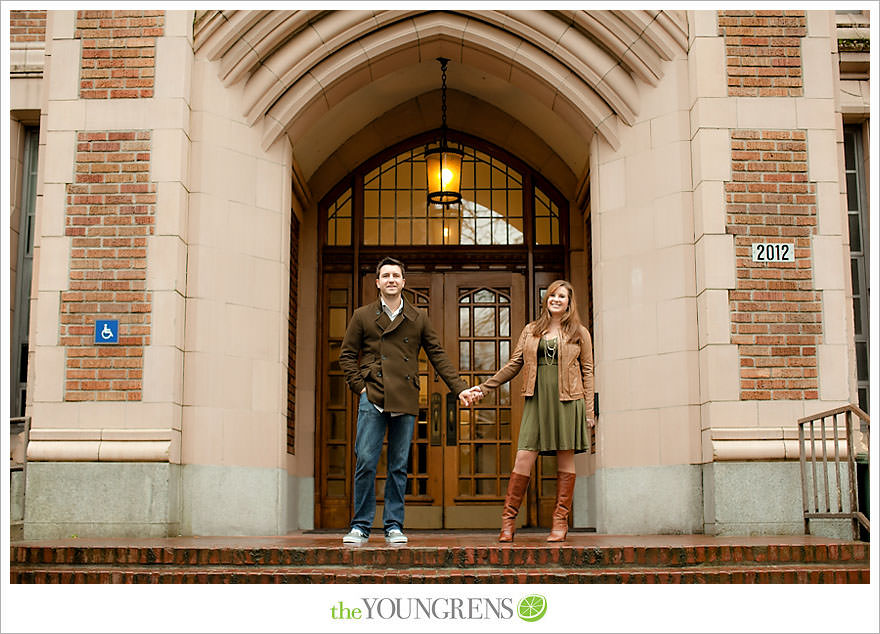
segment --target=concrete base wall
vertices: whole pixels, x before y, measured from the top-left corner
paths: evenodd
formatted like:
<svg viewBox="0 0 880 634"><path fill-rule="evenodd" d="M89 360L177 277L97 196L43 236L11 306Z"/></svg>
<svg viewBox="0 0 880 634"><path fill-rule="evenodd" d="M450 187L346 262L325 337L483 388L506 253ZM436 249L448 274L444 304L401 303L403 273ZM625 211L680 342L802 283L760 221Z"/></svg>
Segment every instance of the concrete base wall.
<svg viewBox="0 0 880 634"><path fill-rule="evenodd" d="M23 521L24 515L24 497L25 493L23 472L19 471L10 471L10 522L19 522Z"/></svg>
<svg viewBox="0 0 880 634"><path fill-rule="evenodd" d="M803 497L799 463L790 461L756 462L719 462L703 465L704 497L704 529L707 534L720 535L765 535L804 534L803 509ZM852 539L851 520L811 520L810 531L814 535L846 539ZM836 475L831 473L829 484L830 500L833 510L837 508ZM848 475L841 471L841 488L845 498L848 485ZM824 504L824 478L819 475L819 502ZM811 477L808 473L808 491L811 491ZM848 504L844 501L844 510L848 510Z"/></svg>
<svg viewBox="0 0 880 634"><path fill-rule="evenodd" d="M79 537L154 537L175 536L179 534L180 466L166 463L148 463L34 462L28 464L23 538L28 540Z"/></svg>
<svg viewBox="0 0 880 634"><path fill-rule="evenodd" d="M608 534L694 534L702 532L702 489L700 465L673 465L664 466L617 468L600 470L593 476L595 495L595 524L597 532ZM594 506L587 502L575 519L591 522L590 511Z"/></svg>
<svg viewBox="0 0 880 634"><path fill-rule="evenodd" d="M281 535L294 530L313 528L313 478L290 477L285 470L264 468L185 465L183 469L183 501L181 527L182 535Z"/></svg>
<svg viewBox="0 0 880 634"><path fill-rule="evenodd" d="M596 479L594 475L580 476L577 478L573 500L573 507L572 511L573 517L572 524L574 528L586 528L595 530L597 525L597 504L595 491Z"/></svg>
<svg viewBox="0 0 880 634"><path fill-rule="evenodd" d="M158 537L182 535L280 535L292 531L314 528L314 479L310 477L290 477L285 470L274 469L148 463L32 462L27 468L27 498L24 503L22 539L46 539L78 537ZM11 520L15 521L17 496L13 495ZM12 493L21 489L21 482L12 478Z"/></svg>
<svg viewBox="0 0 880 634"><path fill-rule="evenodd" d="M291 509L296 509L297 515L288 525L291 530L310 530L315 528L314 517L315 502L314 498L315 486L315 482L313 477L290 477L291 484L290 488L297 491L297 506L291 506Z"/></svg>

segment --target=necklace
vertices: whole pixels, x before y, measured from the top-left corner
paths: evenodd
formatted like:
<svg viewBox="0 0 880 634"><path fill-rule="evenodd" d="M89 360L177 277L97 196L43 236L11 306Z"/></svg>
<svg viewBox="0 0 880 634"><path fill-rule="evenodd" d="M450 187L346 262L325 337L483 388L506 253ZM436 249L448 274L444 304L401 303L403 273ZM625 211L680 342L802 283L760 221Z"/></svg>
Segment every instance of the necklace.
<svg viewBox="0 0 880 634"><path fill-rule="evenodd" d="M551 340L544 339L545 345L546 357L551 365L554 363L558 346L558 338L554 338L551 345Z"/></svg>

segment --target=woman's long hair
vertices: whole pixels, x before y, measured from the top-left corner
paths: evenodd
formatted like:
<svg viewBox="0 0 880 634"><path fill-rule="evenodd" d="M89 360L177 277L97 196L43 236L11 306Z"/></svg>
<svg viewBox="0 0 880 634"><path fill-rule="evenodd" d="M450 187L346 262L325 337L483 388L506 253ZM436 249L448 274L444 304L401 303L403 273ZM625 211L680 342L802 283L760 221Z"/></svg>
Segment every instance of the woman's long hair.
<svg viewBox="0 0 880 634"><path fill-rule="evenodd" d="M548 306L549 299L560 287L564 287L568 291L569 299L568 308L561 320L561 328L565 340L574 343L580 343L582 322L579 317L573 289L570 283L564 280L556 280L549 285L542 301L542 308L540 317L533 322L532 334L539 337L546 332L550 324L551 318Z"/></svg>

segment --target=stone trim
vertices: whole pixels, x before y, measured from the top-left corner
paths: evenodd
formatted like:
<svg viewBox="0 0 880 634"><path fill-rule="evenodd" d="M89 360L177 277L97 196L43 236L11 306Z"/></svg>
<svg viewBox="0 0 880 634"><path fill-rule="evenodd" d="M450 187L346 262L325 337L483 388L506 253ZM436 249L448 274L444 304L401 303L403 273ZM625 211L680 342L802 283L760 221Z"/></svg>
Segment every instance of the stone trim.
<svg viewBox="0 0 880 634"><path fill-rule="evenodd" d="M777 427L725 428L711 428L711 441L714 461L800 460L798 427ZM826 441L816 443L816 456L820 461L826 454L831 465L835 454L835 443L832 429L827 429L825 435ZM843 464L846 464L847 446L846 438L838 438L836 451ZM864 437L860 433L853 441L858 451L864 445ZM812 447L807 443L805 456L808 460L812 457Z"/></svg>
<svg viewBox="0 0 880 634"><path fill-rule="evenodd" d="M180 431L171 429L53 429L32 429L27 449L27 460L33 462L81 461L96 462L163 462L180 463Z"/></svg>

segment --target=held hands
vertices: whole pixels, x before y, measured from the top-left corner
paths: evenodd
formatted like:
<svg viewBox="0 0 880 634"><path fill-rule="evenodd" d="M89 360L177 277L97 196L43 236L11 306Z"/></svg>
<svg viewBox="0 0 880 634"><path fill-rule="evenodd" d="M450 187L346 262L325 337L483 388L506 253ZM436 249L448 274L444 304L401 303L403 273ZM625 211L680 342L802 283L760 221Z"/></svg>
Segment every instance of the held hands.
<svg viewBox="0 0 880 634"><path fill-rule="evenodd" d="M472 405L476 402L479 402L484 396L483 392L477 385L468 389L461 391L458 396L462 405L467 407Z"/></svg>

